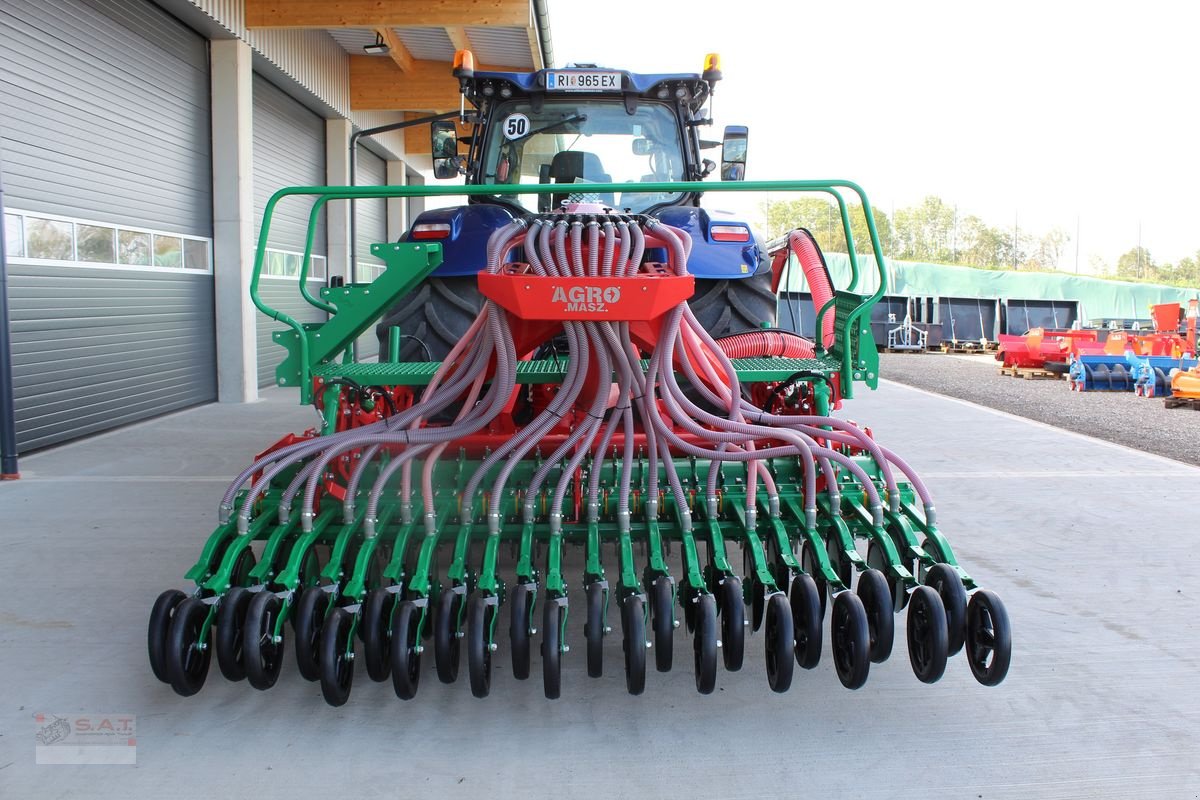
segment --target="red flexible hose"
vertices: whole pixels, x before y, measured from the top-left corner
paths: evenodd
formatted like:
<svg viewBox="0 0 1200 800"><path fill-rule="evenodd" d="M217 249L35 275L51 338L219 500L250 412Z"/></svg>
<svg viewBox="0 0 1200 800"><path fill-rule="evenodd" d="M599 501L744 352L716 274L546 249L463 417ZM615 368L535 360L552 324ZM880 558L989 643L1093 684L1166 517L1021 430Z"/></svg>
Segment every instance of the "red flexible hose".
<svg viewBox="0 0 1200 800"><path fill-rule="evenodd" d="M763 330L737 334L719 339L717 343L729 358L750 358L774 356L788 358L810 358L815 355L814 343L794 333L775 330Z"/></svg>
<svg viewBox="0 0 1200 800"><path fill-rule="evenodd" d="M834 293L830 278L817 245L811 234L804 230L795 230L788 236L788 246L799 261L811 292L814 305L814 312L818 312L833 298ZM834 326L835 316L832 308L823 316L821 337L825 347L831 348L835 340Z"/></svg>

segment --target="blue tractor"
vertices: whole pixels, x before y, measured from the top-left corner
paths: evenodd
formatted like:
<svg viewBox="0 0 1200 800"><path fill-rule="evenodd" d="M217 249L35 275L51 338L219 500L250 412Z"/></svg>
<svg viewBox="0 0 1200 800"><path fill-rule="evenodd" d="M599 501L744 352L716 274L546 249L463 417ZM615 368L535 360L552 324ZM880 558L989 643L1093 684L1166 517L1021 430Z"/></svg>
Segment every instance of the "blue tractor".
<svg viewBox="0 0 1200 800"><path fill-rule="evenodd" d="M700 193L627 192L617 195L588 192L588 183L655 183L702 180L717 170L717 163L703 156L704 151L721 147L721 180L743 179L748 131L743 126L726 127L722 143L701 138L701 129L711 124L708 102L721 75L717 56L708 56L703 74L640 74L583 64L528 73L474 71L469 51L459 52L453 69L466 104L472 105L469 133L460 138L454 123L443 119L431 124L435 176L443 180L465 175L467 184L563 184L562 193L471 197L467 205L424 211L413 222L402 241L439 241L444 261L417 290L406 295L377 325L381 358L389 359L389 329L397 325L403 335L399 361L441 360L476 317L482 302L474 278L484 264L490 234L522 215L588 207L653 217L688 232L693 244L688 269L697 281L690 307L709 332L717 337L775 324L777 303L764 244L745 221L720 218L700 206ZM665 254L647 252L647 260L665 260Z"/></svg>

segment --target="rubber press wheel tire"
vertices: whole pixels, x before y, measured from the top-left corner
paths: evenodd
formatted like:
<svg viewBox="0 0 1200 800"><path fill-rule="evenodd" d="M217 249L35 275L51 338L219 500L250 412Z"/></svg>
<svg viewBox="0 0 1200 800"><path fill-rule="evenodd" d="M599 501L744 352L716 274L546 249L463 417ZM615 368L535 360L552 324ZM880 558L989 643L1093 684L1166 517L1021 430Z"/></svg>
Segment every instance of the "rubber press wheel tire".
<svg viewBox="0 0 1200 800"><path fill-rule="evenodd" d="M530 672L530 614L534 595L527 584L518 584L514 589L511 601L511 613L509 634L513 676L520 680L528 679Z"/></svg>
<svg viewBox="0 0 1200 800"><path fill-rule="evenodd" d="M720 280L696 279L694 293L689 303L693 313L702 326L715 338L742 332L761 329L765 322L769 328L775 326L778 299L771 288L771 270L764 269L749 277L731 280Z"/></svg>
<svg viewBox="0 0 1200 800"><path fill-rule="evenodd" d="M827 599L829 593L829 583L821 574L819 568L819 562L810 543L806 540L803 544L801 550L801 566L805 573L809 575L814 584L818 594L820 615L823 620L826 609Z"/></svg>
<svg viewBox="0 0 1200 800"><path fill-rule="evenodd" d="M294 628L296 636L295 651L298 670L305 680L316 681L320 679L319 647L321 640L321 630L325 616L327 594L322 588L315 586L304 590L300 595L295 612Z"/></svg>
<svg viewBox="0 0 1200 800"><path fill-rule="evenodd" d="M166 664L169 681L174 691L182 696L194 696L203 686L207 676L212 651L200 639L204 624L209 614L209 606L196 597L188 597L176 609L169 628L166 651Z"/></svg>
<svg viewBox="0 0 1200 800"><path fill-rule="evenodd" d="M884 550L873 540L868 546L866 561L868 567L878 570L883 573L892 597L893 610L897 613L904 608L908 601L907 587L892 574L890 566ZM913 572L913 566L910 560L905 566L909 572Z"/></svg>
<svg viewBox="0 0 1200 800"><path fill-rule="evenodd" d="M464 335L482 308L482 298L479 292L475 275L454 277L428 278L391 308L376 327L381 361L391 360L389 350L389 329L398 324L405 337L401 342L399 361L441 361Z"/></svg>
<svg viewBox="0 0 1200 800"><path fill-rule="evenodd" d="M673 663L674 607L673 587L669 578L660 575L652 584L651 595L652 620L654 635L655 666L658 672L669 672Z"/></svg>
<svg viewBox="0 0 1200 800"><path fill-rule="evenodd" d="M497 609L496 605L488 603L486 597L476 594L468 601L466 632L468 672L472 695L478 698L487 697L490 691L492 664L492 651L488 638Z"/></svg>
<svg viewBox="0 0 1200 800"><path fill-rule="evenodd" d="M622 619L623 645L627 690L632 695L639 695L644 692L646 672L646 640L644 604L640 596L632 595L624 599L621 611Z"/></svg>
<svg viewBox="0 0 1200 800"><path fill-rule="evenodd" d="M390 675L390 642L389 631L390 617L389 612L392 608L393 593L381 588L376 588L369 592L363 605L362 614L359 624L360 637L363 642L363 651L365 665L368 676L373 682L384 682Z"/></svg>
<svg viewBox="0 0 1200 800"><path fill-rule="evenodd" d="M400 699L409 700L414 698L419 687L420 671L420 642L417 634L421 611L413 601L402 601L397 606L392 617L392 629L390 655L392 680L394 691Z"/></svg>
<svg viewBox="0 0 1200 800"><path fill-rule="evenodd" d="M599 583L591 583L586 590L586 618L584 631L586 643L587 670L589 677L597 678L603 675L604 610L604 600L605 588Z"/></svg>
<svg viewBox="0 0 1200 800"><path fill-rule="evenodd" d="M777 693L784 693L790 688L794 670L794 624L790 606L786 597L780 592L770 596L767 601L764 615L765 653L767 677L770 688Z"/></svg>
<svg viewBox="0 0 1200 800"><path fill-rule="evenodd" d="M1011 629L1006 609L998 596L989 590L979 590L973 594L967 609L966 636L967 659L973 675L978 682L986 686L994 686L1003 681L1009 669L1011 657Z"/></svg>
<svg viewBox="0 0 1200 800"><path fill-rule="evenodd" d="M910 662L915 675L924 683L933 683L941 678L945 670L948 652L948 641L945 610L939 595L932 587L922 585L916 588L911 595L908 609L907 634Z"/></svg>
<svg viewBox="0 0 1200 800"><path fill-rule="evenodd" d="M882 573L874 568L860 573L856 592L865 610L868 623L870 661L881 664L889 658L893 648L895 623L891 591Z"/></svg>
<svg viewBox="0 0 1200 800"><path fill-rule="evenodd" d="M322 628L319 658L321 667L320 683L323 697L330 706L338 707L346 703L351 693L354 674L354 644L352 632L354 620L353 615L344 608L336 608L326 619Z"/></svg>
<svg viewBox="0 0 1200 800"><path fill-rule="evenodd" d="M804 669L813 669L820 663L823 640L823 620L821 612L820 595L816 583L810 575L801 574L792 580L790 591L790 600L794 629L794 656L797 664Z"/></svg>
<svg viewBox="0 0 1200 800"><path fill-rule="evenodd" d="M268 591L263 591L254 595L249 604L243 628L243 659L248 683L254 688L260 690L270 689L277 681L284 658L284 641L274 642L275 625L282 608L282 602L276 595Z"/></svg>
<svg viewBox="0 0 1200 800"><path fill-rule="evenodd" d="M842 591L835 596L831 616L831 650L837 675L844 687L854 690L864 685L869 675L870 659L870 644L869 625L866 612L859 597L850 591Z"/></svg>
<svg viewBox="0 0 1200 800"><path fill-rule="evenodd" d="M160 594L153 605L148 625L147 643L148 647L148 656L153 673L157 679L165 683L170 683L166 668L166 645L172 618L177 608L187 598L183 592L176 590L168 590Z"/></svg>
<svg viewBox="0 0 1200 800"><path fill-rule="evenodd" d="M960 577L952 567L944 563L937 563L926 572L925 584L935 590L942 600L947 620L948 644L948 655L953 656L961 650L964 644L967 616L967 596Z"/></svg>
<svg viewBox="0 0 1200 800"><path fill-rule="evenodd" d="M433 619L435 665L439 680L444 683L452 683L457 680L459 667L459 654L458 619L461 608L462 596L448 589L442 591L438 598L436 612Z"/></svg>
<svg viewBox="0 0 1200 800"><path fill-rule="evenodd" d="M745 608L740 578L731 576L724 579L718 588L718 596L720 608L720 635L722 643L722 656L725 668L731 672L740 670L744 662L745 639Z"/></svg>
<svg viewBox="0 0 1200 800"><path fill-rule="evenodd" d="M714 691L716 679L718 657L717 620L717 608L716 599L712 594L704 593L697 598L695 613L695 626L693 640L695 679L697 691L702 694L710 694Z"/></svg>
<svg viewBox="0 0 1200 800"><path fill-rule="evenodd" d="M246 676L244 661L244 623L252 595L247 589L236 585L222 596L218 605L216 623L215 646L219 668L223 676L228 680L235 682L243 680Z"/></svg>
<svg viewBox="0 0 1200 800"><path fill-rule="evenodd" d="M547 699L558 699L561 694L561 665L562 651L561 634L562 606L553 600L549 600L544 604L541 653L542 658L544 693Z"/></svg>

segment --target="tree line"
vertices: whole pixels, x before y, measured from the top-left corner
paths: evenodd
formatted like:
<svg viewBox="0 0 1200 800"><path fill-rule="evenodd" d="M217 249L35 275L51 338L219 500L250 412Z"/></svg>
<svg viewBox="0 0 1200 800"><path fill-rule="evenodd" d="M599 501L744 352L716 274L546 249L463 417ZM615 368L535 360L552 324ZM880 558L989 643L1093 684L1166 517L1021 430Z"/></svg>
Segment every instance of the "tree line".
<svg viewBox="0 0 1200 800"><path fill-rule="evenodd" d="M1042 234L1021 230L1019 226L993 226L975 214L961 214L956 207L935 196L928 196L920 204L895 210L893 217L874 207L871 212L884 254L899 260L959 265L985 269L1058 271L1072 237L1060 226ZM813 233L823 251L848 252L848 248L838 208L832 200L812 197L764 203L761 209L769 239L800 226ZM1136 247L1119 257L1115 271L1102 262L1089 265L1103 277L1194 287L1200 286L1200 252L1175 264L1155 262L1146 248ZM855 251L863 255L872 253L868 227L860 206L850 204L848 208Z"/></svg>

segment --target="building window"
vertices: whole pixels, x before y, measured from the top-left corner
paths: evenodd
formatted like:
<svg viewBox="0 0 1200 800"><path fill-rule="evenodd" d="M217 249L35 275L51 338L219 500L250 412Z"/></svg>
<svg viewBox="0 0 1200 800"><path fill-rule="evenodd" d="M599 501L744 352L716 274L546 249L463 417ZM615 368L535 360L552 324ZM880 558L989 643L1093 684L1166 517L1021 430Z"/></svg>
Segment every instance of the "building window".
<svg viewBox="0 0 1200 800"><path fill-rule="evenodd" d="M183 264L183 243L181 237L154 235L154 267L181 268Z"/></svg>
<svg viewBox="0 0 1200 800"><path fill-rule="evenodd" d="M67 266L108 267L126 267L211 272L211 240L187 235L128 228L104 223L7 209L4 216L6 255L11 259L52 261Z"/></svg>
<svg viewBox="0 0 1200 800"><path fill-rule="evenodd" d="M65 261L73 261L73 224L67 221L29 216L25 218L26 252L29 258Z"/></svg>
<svg viewBox="0 0 1200 800"><path fill-rule="evenodd" d="M24 257L24 245L23 218L17 215L5 213L4 217L5 231L5 248L7 257L14 258Z"/></svg>
<svg viewBox="0 0 1200 800"><path fill-rule="evenodd" d="M118 263L133 266L149 266L151 262L151 234L139 231L119 230L119 246L120 258Z"/></svg>
<svg viewBox="0 0 1200 800"><path fill-rule="evenodd" d="M266 276L277 277L298 278L303 260L303 254L295 252L272 249L266 249L265 254L265 261L262 274ZM327 273L327 257L313 255L311 261L308 276L308 280L325 280Z"/></svg>
<svg viewBox="0 0 1200 800"><path fill-rule="evenodd" d="M76 238L77 256L79 261L112 264L116 262L116 228L83 224L77 224L76 229Z"/></svg>
<svg viewBox="0 0 1200 800"><path fill-rule="evenodd" d="M190 270L208 271L210 267L209 242L201 239L184 239L184 268Z"/></svg>

